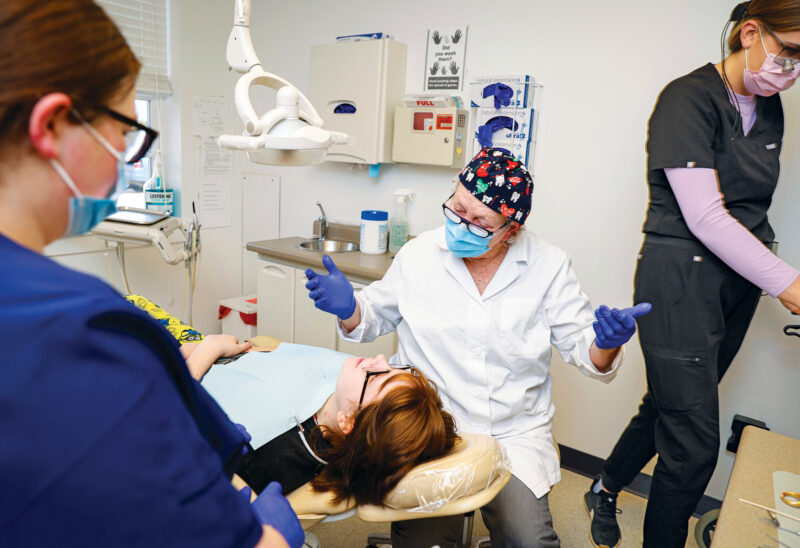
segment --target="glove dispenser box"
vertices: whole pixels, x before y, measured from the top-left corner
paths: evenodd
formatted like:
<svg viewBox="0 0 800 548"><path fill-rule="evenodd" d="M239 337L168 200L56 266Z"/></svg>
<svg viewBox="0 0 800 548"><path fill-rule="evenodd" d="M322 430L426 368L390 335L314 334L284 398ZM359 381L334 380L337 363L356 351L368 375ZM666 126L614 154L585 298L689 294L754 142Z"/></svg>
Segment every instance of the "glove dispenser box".
<svg viewBox="0 0 800 548"><path fill-rule="evenodd" d="M309 99L324 121L324 128L348 134L352 139L352 143L331 145L327 153L327 160L354 163L378 164L392 161L393 122L395 106L401 104L405 89L406 59L406 45L391 39L371 40L338 42L311 47Z"/></svg>

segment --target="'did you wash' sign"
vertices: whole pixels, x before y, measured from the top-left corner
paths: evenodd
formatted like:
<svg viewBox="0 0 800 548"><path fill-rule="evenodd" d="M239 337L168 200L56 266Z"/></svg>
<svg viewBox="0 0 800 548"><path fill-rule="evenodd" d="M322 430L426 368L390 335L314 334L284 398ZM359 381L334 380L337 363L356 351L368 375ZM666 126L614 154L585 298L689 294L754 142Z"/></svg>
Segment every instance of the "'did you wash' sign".
<svg viewBox="0 0 800 548"><path fill-rule="evenodd" d="M424 91L453 90L462 90L468 27L460 28L450 28L428 29L424 83Z"/></svg>

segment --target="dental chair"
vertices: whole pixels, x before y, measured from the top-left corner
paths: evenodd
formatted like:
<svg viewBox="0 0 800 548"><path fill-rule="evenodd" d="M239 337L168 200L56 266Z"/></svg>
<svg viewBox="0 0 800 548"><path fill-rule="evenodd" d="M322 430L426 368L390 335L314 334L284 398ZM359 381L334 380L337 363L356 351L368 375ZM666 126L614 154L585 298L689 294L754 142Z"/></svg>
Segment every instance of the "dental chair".
<svg viewBox="0 0 800 548"><path fill-rule="evenodd" d="M356 515L366 522L386 522L465 514L462 544L465 548L471 546L474 511L490 502L508 482L511 476L500 444L492 436L477 434L460 434L461 438L447 455L420 465L411 470L386 497L383 506L367 505L357 506L352 499L337 504L333 504L331 494L314 492L309 483L286 495L306 532L319 523L341 520ZM366 545L372 547L380 544L391 544L390 535L375 534L368 537ZM237 476L233 484L239 489L246 484Z"/></svg>
<svg viewBox="0 0 800 548"><path fill-rule="evenodd" d="M356 515L365 522L387 522L465 514L462 547L471 546L474 511L489 503L507 483L511 476L502 446L490 435L459 433L460 438L447 455L419 465L412 469L385 498L383 506L367 505L357 506L353 499L333 504L331 493L315 493L309 483L288 494L287 498L297 514L303 529L307 531L319 523L341 520ZM144 297L134 295L126 298L152 315L182 343L202 340L202 335L192 328L184 324ZM250 339L258 347L275 350L281 342L270 337L260 336ZM370 535L367 540L368 546L391 543L390 535ZM232 481L237 490L247 485L238 475ZM251 493L253 501L257 495Z"/></svg>
<svg viewBox="0 0 800 548"><path fill-rule="evenodd" d="M330 494L313 492L308 483L287 496L298 516L305 531L325 520L347 517L349 512L368 522L386 522L465 514L465 522L462 537L462 546L469 547L472 539L473 511L489 503L509 481L510 475L501 447L495 439L488 435L462 434L460 440L448 455L413 468L386 497L383 506L363 505L356 507L352 500L338 505L331 505ZM390 535L374 535L368 537L366 545L391 544Z"/></svg>

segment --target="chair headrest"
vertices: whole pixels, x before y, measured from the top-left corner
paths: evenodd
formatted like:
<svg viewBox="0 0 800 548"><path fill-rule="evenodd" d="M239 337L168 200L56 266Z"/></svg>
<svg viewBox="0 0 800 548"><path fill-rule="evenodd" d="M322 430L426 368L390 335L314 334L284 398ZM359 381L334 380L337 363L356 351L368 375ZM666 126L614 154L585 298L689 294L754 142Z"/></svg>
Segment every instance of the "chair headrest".
<svg viewBox="0 0 800 548"><path fill-rule="evenodd" d="M387 496L383 502L386 507L399 510L413 509L422 512L434 511L451 501L472 495L485 489L501 474L505 473L508 467L502 446L491 436L478 434L460 434L461 438L450 452L445 456L417 466L409 472Z"/></svg>

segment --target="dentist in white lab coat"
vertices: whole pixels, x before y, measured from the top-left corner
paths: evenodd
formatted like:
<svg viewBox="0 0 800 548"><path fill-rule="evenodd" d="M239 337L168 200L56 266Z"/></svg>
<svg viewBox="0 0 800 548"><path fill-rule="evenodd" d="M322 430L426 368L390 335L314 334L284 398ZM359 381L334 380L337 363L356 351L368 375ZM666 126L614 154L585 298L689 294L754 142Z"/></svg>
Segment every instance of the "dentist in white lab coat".
<svg viewBox="0 0 800 548"><path fill-rule="evenodd" d="M552 345L569 362L591 377L607 383L614 378L622 360L622 346L636 331L635 317L650 310L647 303L623 311L602 306L594 313L565 252L522 228L530 209L533 182L525 166L503 149L483 149L460 174L456 192L442 205L447 225L418 235L401 249L384 277L355 296L352 287L328 256L323 259L330 275L307 271L309 294L318 308L338 315L340 335L350 341L367 342L396 329L400 345L391 362L415 365L437 384L446 407L454 414L459 431L491 434L506 448L513 477L500 494L481 510L494 547L560 546L553 527L546 494L560 479L559 463L551 432L554 407L551 401L552 378L549 372ZM463 516L394 522L392 526L393 547L459 546Z"/></svg>

